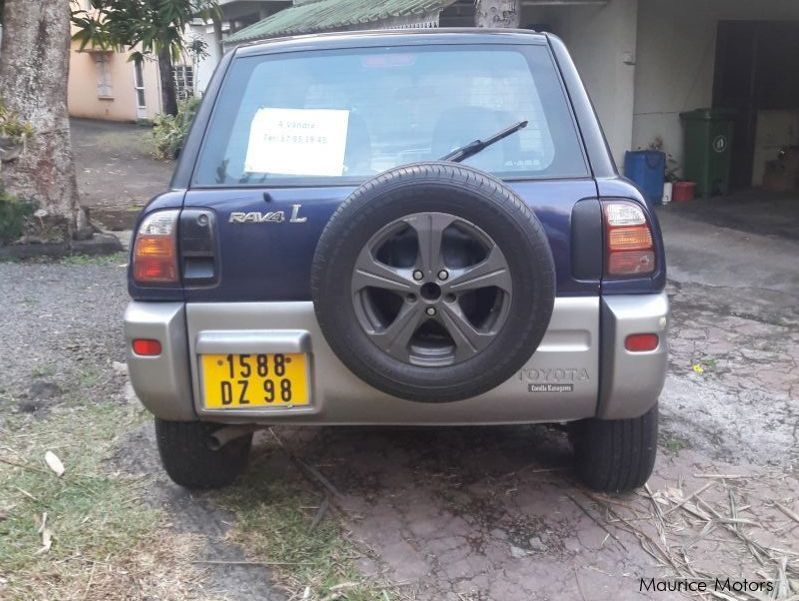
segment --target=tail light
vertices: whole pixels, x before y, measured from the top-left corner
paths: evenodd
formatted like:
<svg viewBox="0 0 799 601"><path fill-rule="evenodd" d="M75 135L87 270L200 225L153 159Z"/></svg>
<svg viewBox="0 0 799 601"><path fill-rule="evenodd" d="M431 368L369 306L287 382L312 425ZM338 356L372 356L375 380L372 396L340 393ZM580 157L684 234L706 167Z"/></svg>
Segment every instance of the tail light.
<svg viewBox="0 0 799 601"><path fill-rule="evenodd" d="M179 214L179 210L165 210L150 214L141 223L136 236L132 261L133 279L140 284L161 284L178 283L179 277L177 258L177 222Z"/></svg>
<svg viewBox="0 0 799 601"><path fill-rule="evenodd" d="M645 214L641 207L630 201L608 201L603 203L605 234L605 243L606 275L623 277L648 275L655 271L656 265L653 240L651 230Z"/></svg>

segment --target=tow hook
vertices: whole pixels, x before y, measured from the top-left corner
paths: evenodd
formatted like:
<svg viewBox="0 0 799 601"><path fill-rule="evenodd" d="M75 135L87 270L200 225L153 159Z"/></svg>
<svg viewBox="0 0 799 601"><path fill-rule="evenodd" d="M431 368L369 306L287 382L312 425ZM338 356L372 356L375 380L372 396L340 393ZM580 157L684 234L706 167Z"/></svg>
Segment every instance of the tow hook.
<svg viewBox="0 0 799 601"><path fill-rule="evenodd" d="M234 425L222 427L209 436L208 447L213 451L217 451L234 439L239 438L260 429L264 429L264 426L252 425Z"/></svg>

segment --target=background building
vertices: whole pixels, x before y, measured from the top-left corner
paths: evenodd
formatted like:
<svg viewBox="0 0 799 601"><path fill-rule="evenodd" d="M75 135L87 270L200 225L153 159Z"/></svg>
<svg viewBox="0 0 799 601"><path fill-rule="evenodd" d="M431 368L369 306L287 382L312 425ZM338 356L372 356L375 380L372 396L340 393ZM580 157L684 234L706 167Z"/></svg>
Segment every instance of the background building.
<svg viewBox="0 0 799 601"><path fill-rule="evenodd" d="M697 108L728 108L736 110L732 152L732 188L737 189L762 184L766 161L774 159L781 148L799 145L799 62L799 0L539 0L522 0L522 27L553 32L566 41L596 107L616 161L621 165L625 151L658 144L681 165L683 150L683 132L679 113ZM223 18L217 22L194 21L185 35L204 41L207 55L176 66L175 73L182 95L202 94L224 50L239 44L274 37L326 31L416 27L462 27L474 24L474 0L256 0L220 0ZM156 59L133 63L126 53L73 51L69 89L70 111L75 116L122 120L150 119L162 109Z"/></svg>
<svg viewBox="0 0 799 601"><path fill-rule="evenodd" d="M68 102L70 115L77 117L123 121L151 120L161 111L161 94L158 64L155 58L131 62L129 52L116 52L88 48L80 52L78 43L73 42L68 85Z"/></svg>
<svg viewBox="0 0 799 601"><path fill-rule="evenodd" d="M522 0L521 26L556 33L566 42L596 107L616 161L621 165L626 150L645 148L662 140L663 149L681 163L683 134L679 113L696 108L730 108L736 111L732 153L734 189L762 184L765 162L774 158L780 148L799 144L799 79L793 75L799 71L799 0L571 0ZM472 26L474 19L474 1L466 0L295 0L294 5L242 28L256 14L270 13L283 2L228 2L224 5L248 6L250 13L225 31L225 47L271 37L326 31L396 27L433 27ZM211 61L203 69L210 71Z"/></svg>

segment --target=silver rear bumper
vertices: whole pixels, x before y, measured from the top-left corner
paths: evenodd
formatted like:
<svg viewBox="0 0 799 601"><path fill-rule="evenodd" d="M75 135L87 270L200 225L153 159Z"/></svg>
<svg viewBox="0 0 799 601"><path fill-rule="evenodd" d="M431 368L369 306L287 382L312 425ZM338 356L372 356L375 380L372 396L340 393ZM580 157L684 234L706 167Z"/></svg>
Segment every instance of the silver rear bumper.
<svg viewBox="0 0 799 601"><path fill-rule="evenodd" d="M132 386L143 403L156 416L169 420L201 420L241 423L432 425L529 423L573 420L589 417L617 418L641 416L656 401L665 377L666 359L665 329L668 304L665 294L614 298L600 302L600 297L558 298L549 328L542 344L520 372L496 388L477 397L450 403L417 403L388 396L358 379L337 359L320 332L311 302L233 303L130 303L125 316L125 331L129 349L133 338L155 338L162 342L163 354L156 358L139 357L128 350ZM198 356L202 353L246 353L253 352L309 352L312 404L308 407L214 410L204 409ZM659 332L662 341L659 348L649 353L628 353L623 346L627 333ZM604 338L600 340L600 321Z"/></svg>

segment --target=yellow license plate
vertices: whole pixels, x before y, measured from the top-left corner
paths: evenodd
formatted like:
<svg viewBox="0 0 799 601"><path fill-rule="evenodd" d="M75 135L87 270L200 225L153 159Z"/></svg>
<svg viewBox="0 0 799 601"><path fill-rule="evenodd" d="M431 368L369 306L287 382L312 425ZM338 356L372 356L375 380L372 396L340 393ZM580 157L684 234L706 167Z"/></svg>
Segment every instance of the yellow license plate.
<svg viewBox="0 0 799 601"><path fill-rule="evenodd" d="M202 375L205 407L209 409L238 409L305 405L309 405L307 362L306 354L210 354L201 356Z"/></svg>

